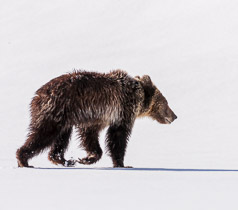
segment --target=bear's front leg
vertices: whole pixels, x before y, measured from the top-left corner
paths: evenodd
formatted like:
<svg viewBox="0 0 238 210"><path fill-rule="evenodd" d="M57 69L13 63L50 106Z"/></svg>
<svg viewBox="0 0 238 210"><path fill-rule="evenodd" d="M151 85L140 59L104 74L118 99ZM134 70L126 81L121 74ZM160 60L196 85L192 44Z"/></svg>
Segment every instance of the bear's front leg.
<svg viewBox="0 0 238 210"><path fill-rule="evenodd" d="M124 164L124 158L126 150L127 143L130 135L132 126L125 124L122 124L118 125L111 125L108 130L107 133L106 141L107 145L107 149L112 159L113 165L113 167L125 167Z"/></svg>

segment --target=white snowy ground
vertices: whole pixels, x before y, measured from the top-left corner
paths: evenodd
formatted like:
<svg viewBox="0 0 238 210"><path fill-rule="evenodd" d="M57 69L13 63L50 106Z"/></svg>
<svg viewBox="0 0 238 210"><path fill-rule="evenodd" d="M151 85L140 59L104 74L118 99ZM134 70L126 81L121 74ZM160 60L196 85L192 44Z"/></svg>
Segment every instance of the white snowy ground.
<svg viewBox="0 0 238 210"><path fill-rule="evenodd" d="M0 0L0 95L1 99L0 124L0 210L31 209L73 209L116 209L154 209L209 210L238 209L237 197L238 191L238 137L237 133L238 101L238 2L231 0L153 0L103 0L99 1L65 0L58 1L48 0ZM148 74L168 100L171 107L179 117L172 125L161 125L149 119L141 119L136 122L128 147L125 164L134 166L134 169L112 169L111 159L105 153L100 162L90 167L79 165L74 168L65 168L52 165L47 159L47 152L29 161L36 169L18 169L14 153L25 141L29 119L29 103L36 89L54 77L73 70L74 68L106 72L120 67L133 76ZM77 140L74 135L66 157L84 157L84 152L77 148ZM104 131L101 136L101 144L104 149Z"/></svg>

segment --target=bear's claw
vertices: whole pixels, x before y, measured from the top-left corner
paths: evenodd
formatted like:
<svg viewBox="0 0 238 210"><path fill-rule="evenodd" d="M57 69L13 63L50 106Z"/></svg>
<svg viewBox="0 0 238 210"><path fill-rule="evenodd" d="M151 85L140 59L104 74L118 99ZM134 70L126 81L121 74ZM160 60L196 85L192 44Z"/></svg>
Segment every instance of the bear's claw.
<svg viewBox="0 0 238 210"><path fill-rule="evenodd" d="M73 167L77 161L78 160L71 159L66 161L65 160L64 166L69 167Z"/></svg>
<svg viewBox="0 0 238 210"><path fill-rule="evenodd" d="M80 159L79 157L77 162L81 164L88 165L95 163L97 161L95 157L87 157Z"/></svg>

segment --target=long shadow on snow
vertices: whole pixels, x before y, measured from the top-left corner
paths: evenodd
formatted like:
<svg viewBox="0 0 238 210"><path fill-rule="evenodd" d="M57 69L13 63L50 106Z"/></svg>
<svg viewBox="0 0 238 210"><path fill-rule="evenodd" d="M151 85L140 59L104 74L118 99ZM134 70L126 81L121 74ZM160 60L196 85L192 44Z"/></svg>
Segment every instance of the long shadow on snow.
<svg viewBox="0 0 238 210"><path fill-rule="evenodd" d="M184 172L238 172L238 169L189 169L171 168L108 168L104 167L92 168L79 168L75 167L57 168L45 168L37 167L33 169L50 170L105 170L116 171L120 170L127 171L167 171Z"/></svg>

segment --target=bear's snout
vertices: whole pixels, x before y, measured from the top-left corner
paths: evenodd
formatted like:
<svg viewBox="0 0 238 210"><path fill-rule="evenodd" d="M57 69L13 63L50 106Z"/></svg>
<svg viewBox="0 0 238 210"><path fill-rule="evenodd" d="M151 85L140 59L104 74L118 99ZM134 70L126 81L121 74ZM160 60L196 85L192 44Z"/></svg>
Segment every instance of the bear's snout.
<svg viewBox="0 0 238 210"><path fill-rule="evenodd" d="M177 119L177 117L174 113L173 120Z"/></svg>
<svg viewBox="0 0 238 210"><path fill-rule="evenodd" d="M171 124L176 118L177 120L177 118L176 114L175 117L165 117L166 124Z"/></svg>
<svg viewBox="0 0 238 210"><path fill-rule="evenodd" d="M171 124L176 118L177 120L177 117L173 111L169 108L167 110L167 116L165 118L166 124Z"/></svg>

